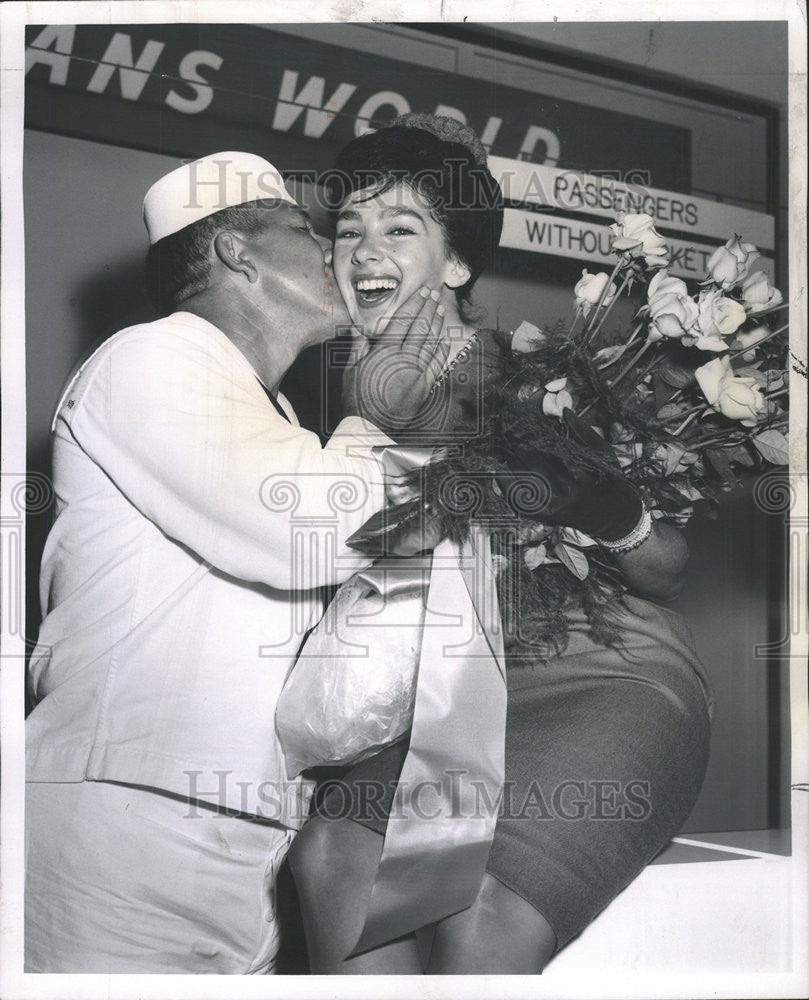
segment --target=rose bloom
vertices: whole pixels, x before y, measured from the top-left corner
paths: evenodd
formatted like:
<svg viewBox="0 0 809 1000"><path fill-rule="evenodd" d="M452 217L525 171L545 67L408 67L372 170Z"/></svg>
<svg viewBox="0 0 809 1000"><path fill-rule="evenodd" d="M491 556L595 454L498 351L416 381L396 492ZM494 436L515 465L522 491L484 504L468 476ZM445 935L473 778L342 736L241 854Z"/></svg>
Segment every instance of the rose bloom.
<svg viewBox="0 0 809 1000"><path fill-rule="evenodd" d="M532 570L537 568L548 560L548 554L547 547L543 542L538 545L524 549L524 561L528 569Z"/></svg>
<svg viewBox="0 0 809 1000"><path fill-rule="evenodd" d="M592 274L585 269L582 272L582 277L574 287L575 304L577 308L581 308L586 317L599 302L607 284L608 275L604 272ZM613 303L617 290L616 285L610 281L609 289L604 299L603 306L608 307Z"/></svg>
<svg viewBox="0 0 809 1000"><path fill-rule="evenodd" d="M512 351L516 353L522 353L531 352L537 349L540 343L545 340L545 335L541 332L539 328L527 321L522 321L512 335L511 346Z"/></svg>
<svg viewBox="0 0 809 1000"><path fill-rule="evenodd" d="M732 346L736 349L749 348L740 356L746 361L752 361L755 355L754 347L771 335L771 331L767 325L761 324L746 332L738 334Z"/></svg>
<svg viewBox="0 0 809 1000"><path fill-rule="evenodd" d="M713 409L730 419L739 420L743 426L753 427L767 414L767 403L756 383L756 379L750 376L737 376L733 371L728 357L714 359L695 371L697 381L706 399Z"/></svg>
<svg viewBox="0 0 809 1000"><path fill-rule="evenodd" d="M662 236L655 230L652 217L646 214L635 214L623 213L618 216L617 222L609 226L615 235L611 243L611 251L619 253L627 252L632 257L644 257L649 267L665 267L668 262L668 249Z"/></svg>
<svg viewBox="0 0 809 1000"><path fill-rule="evenodd" d="M549 382L545 387L546 393L542 400L542 409L544 414L548 416L555 416L561 418L565 408L572 408L573 402L570 392L566 389L567 379L563 377Z"/></svg>
<svg viewBox="0 0 809 1000"><path fill-rule="evenodd" d="M720 289L702 290L697 301L699 316L696 324L683 342L702 350L719 351L726 349L727 345L723 338L733 334L747 317L743 307L736 301L723 296Z"/></svg>
<svg viewBox="0 0 809 1000"><path fill-rule="evenodd" d="M778 305L784 300L780 291L771 285L766 275L759 271L747 276L742 285L742 298L745 306L754 314Z"/></svg>
<svg viewBox="0 0 809 1000"><path fill-rule="evenodd" d="M663 337L680 338L692 328L698 317L698 308L693 299L688 295L686 283L681 280L670 276L667 271L661 270L650 281L648 292L650 316L650 334L653 341Z"/></svg>
<svg viewBox="0 0 809 1000"><path fill-rule="evenodd" d="M684 281L678 278L672 277L667 268L657 272L652 278L649 283L647 294L650 307L652 307L656 299L669 294L674 294L684 297L688 295L688 290Z"/></svg>
<svg viewBox="0 0 809 1000"><path fill-rule="evenodd" d="M742 243L739 236L735 235L725 246L718 248L709 259L707 269L712 281L717 284L725 291L732 289L739 282L745 280L749 273L751 265L761 256L754 244Z"/></svg>
<svg viewBox="0 0 809 1000"><path fill-rule="evenodd" d="M688 335L693 329L698 317L698 309L696 303L689 297L681 297L674 294L661 297L656 303L651 315L650 330L655 340L654 334L664 337L675 338L681 338Z"/></svg>

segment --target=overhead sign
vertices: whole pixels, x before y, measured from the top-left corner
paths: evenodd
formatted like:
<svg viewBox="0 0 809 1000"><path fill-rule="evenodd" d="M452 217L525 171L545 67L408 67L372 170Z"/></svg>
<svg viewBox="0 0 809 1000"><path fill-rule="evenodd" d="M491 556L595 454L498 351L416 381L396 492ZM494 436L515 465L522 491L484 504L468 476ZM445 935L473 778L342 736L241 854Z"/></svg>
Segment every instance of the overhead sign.
<svg viewBox="0 0 809 1000"><path fill-rule="evenodd" d="M576 170L617 171L623 180L637 179L640 165L646 182L678 191L690 187L690 132L685 128L557 97L552 91L540 93L502 85L496 80L463 76L340 46L340 25L333 26L335 44L325 44L247 24L186 24L29 26L26 37L26 123L29 127L181 156L197 156L219 149L245 148L267 157L283 170L326 170L333 165L336 150L356 135L409 110L443 113L466 120L495 154Z"/></svg>
<svg viewBox="0 0 809 1000"><path fill-rule="evenodd" d="M617 256L609 250L613 235L609 226L513 208L506 208L501 242L501 247L596 262L612 267L617 261ZM716 247L702 242L666 236L666 243L669 249L671 273L678 277L703 280L706 274L707 262ZM773 261L761 257L755 267L773 277Z"/></svg>
<svg viewBox="0 0 809 1000"><path fill-rule="evenodd" d="M509 201L553 208L564 214L577 214L614 219L621 212L650 214L655 220L656 226L662 233L666 231L697 234L724 241L738 234L761 249L773 250L775 228L773 216L737 206L643 185L640 181L625 183L613 173L595 175L495 156L491 156L488 164Z"/></svg>
<svg viewBox="0 0 809 1000"><path fill-rule="evenodd" d="M470 123L491 150L490 165L511 205L537 206L543 212L507 208L502 245L509 248L609 263L609 221L622 211L648 212L669 241L674 274L699 278L716 244L737 233L766 251L774 246L773 217L685 194L690 188L690 132L680 127L497 83L396 61L351 48L304 39L254 25L190 24L28 26L26 41L26 126L37 129L183 157L194 157L220 149L247 149L267 157L286 173L316 175L332 168L338 149L354 137L410 109L446 114ZM334 40L339 43L340 25L333 25Z"/></svg>

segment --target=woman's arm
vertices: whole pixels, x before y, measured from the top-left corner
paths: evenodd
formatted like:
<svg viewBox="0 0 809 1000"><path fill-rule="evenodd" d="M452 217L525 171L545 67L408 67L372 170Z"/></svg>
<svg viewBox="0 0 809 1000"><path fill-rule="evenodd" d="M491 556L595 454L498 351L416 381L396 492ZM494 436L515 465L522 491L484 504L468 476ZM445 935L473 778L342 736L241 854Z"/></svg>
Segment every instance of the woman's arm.
<svg viewBox="0 0 809 1000"><path fill-rule="evenodd" d="M627 552L613 554L631 590L640 596L665 601L674 600L681 592L689 554L687 545L681 532L667 522L654 521L650 535L639 547Z"/></svg>
<svg viewBox="0 0 809 1000"><path fill-rule="evenodd" d="M614 473L606 476L595 486L588 487L580 481L570 490L567 501L557 515L564 524L578 528L598 540L611 551L630 589L640 596L663 601L674 600L681 593L688 556L688 547L682 534L668 522L655 520L649 516L637 491L623 476L616 463ZM570 410L566 408L562 418L571 438L614 461L614 456L609 445ZM632 539L637 532L643 541L639 544Z"/></svg>

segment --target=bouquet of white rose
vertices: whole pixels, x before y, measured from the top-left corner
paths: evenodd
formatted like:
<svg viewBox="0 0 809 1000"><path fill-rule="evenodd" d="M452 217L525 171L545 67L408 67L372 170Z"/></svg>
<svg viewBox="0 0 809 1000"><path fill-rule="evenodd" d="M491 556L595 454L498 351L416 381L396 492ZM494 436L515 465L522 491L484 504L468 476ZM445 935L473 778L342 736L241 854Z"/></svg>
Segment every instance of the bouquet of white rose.
<svg viewBox="0 0 809 1000"><path fill-rule="evenodd" d="M669 274L666 248L649 215L624 215L613 226L612 250L619 256L611 274L584 272L574 289L575 313L572 325L562 324L543 330L525 322L512 334L512 351L519 355L517 370L523 396L541 391L543 412L558 417L569 406L610 444L625 476L639 489L653 516L685 523L693 512L695 501L705 500L713 515L719 491L730 489L737 479L733 468L788 463L787 423L788 327L763 321L784 308L781 295L762 271L751 269L760 256L756 248L736 235L709 257L706 279L691 293L686 282ZM606 321L620 295L641 289L643 295L630 332L610 330ZM525 555L535 567L545 561L530 549Z"/></svg>
<svg viewBox="0 0 809 1000"><path fill-rule="evenodd" d="M574 289L575 311L572 321L543 328L524 321L501 346L494 386L495 400L483 430L449 456L439 454L409 481L416 498L386 512L356 538L357 548L410 527L414 516L438 519L443 534L461 541L474 520L489 522L505 628L518 644L557 650L567 643L567 612L575 601L584 607L594 638L609 643L621 640L613 612L625 587L613 556L599 542L550 514L510 502L520 492L508 487L509 477L525 472L519 487L531 488L532 455L547 469L563 467L567 483L593 482L597 504L598 482L621 471L653 516L684 524L700 501L715 515L719 495L737 480L735 469L787 463L787 325L769 327L763 320L784 308L781 294L762 271L751 269L761 254L737 235L711 255L705 280L694 290L668 272L668 248L648 215L622 215L614 225L612 248L618 259L611 273L584 273ZM629 331L612 328L608 318L622 295L640 295ZM473 509L452 500L457 485L473 487L478 499ZM496 528L512 518L510 530Z"/></svg>

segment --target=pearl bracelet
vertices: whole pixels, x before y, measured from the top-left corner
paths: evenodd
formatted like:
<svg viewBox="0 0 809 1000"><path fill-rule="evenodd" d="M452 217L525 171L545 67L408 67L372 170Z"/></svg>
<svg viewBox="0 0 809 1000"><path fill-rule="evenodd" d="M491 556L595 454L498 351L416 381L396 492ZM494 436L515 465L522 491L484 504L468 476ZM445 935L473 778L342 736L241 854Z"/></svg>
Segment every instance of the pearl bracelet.
<svg viewBox="0 0 809 1000"><path fill-rule="evenodd" d="M609 551L618 554L628 552L640 547L651 535L652 527L652 517L645 505L643 503L641 517L637 525L625 537L612 541L598 540L603 547Z"/></svg>

